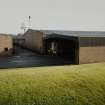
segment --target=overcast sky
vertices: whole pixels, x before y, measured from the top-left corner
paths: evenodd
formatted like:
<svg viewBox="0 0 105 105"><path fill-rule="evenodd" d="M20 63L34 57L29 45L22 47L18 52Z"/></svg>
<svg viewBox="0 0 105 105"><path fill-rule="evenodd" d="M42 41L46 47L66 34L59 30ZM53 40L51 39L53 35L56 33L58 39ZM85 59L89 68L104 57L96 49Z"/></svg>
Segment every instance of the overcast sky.
<svg viewBox="0 0 105 105"><path fill-rule="evenodd" d="M28 24L28 16L30 15L32 18L32 26L30 26L34 29L50 29L69 30L80 30L105 31L105 0L0 0L0 33L14 33L12 34L20 33L21 31L20 27L23 22L26 24Z"/></svg>

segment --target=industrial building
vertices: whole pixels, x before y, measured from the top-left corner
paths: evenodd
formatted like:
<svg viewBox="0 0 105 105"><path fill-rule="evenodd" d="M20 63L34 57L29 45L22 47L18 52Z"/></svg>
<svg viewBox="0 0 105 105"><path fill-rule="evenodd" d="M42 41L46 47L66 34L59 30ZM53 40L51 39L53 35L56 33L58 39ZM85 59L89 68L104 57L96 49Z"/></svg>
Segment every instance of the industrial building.
<svg viewBox="0 0 105 105"><path fill-rule="evenodd" d="M12 53L13 49L13 45L12 36L11 36L7 34L0 34L0 56L10 56Z"/></svg>
<svg viewBox="0 0 105 105"><path fill-rule="evenodd" d="M53 34L48 36L45 39L45 52L47 52L48 54L52 54L50 53L49 53L49 49L51 49L53 53L54 53L58 56L65 57L71 60L73 64L80 64L87 63L104 62L105 60L105 37L101 36L103 34L100 34L100 36L95 36L91 34L90 38L88 35L88 37L84 36L68 36L64 35L66 36L55 34Z"/></svg>
<svg viewBox="0 0 105 105"><path fill-rule="evenodd" d="M54 56L59 56L68 59L73 63L71 64L80 64L87 63L104 62L105 60L105 32L95 31L64 31L46 30L32 30L30 29L23 35L24 39L24 43L23 45L28 48L39 52L43 54Z"/></svg>

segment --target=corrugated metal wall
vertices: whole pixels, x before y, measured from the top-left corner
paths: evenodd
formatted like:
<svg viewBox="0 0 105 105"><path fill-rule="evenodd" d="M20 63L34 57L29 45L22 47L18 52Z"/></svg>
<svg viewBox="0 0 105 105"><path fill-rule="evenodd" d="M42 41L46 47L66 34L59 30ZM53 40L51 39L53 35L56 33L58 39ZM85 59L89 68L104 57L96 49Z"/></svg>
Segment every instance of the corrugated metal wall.
<svg viewBox="0 0 105 105"><path fill-rule="evenodd" d="M95 46L105 46L105 37L80 37L80 46L82 47Z"/></svg>

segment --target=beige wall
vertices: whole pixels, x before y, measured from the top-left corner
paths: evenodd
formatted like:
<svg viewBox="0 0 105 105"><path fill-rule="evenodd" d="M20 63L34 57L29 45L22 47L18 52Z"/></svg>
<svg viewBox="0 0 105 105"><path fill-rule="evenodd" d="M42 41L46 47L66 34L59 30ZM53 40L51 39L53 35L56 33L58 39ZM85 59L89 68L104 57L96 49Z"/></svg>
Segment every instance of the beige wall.
<svg viewBox="0 0 105 105"><path fill-rule="evenodd" d="M105 46L101 47L103 46L98 46L100 47L80 47L79 58L79 62L80 64L85 63L90 63L101 62L105 62Z"/></svg>
<svg viewBox="0 0 105 105"><path fill-rule="evenodd" d="M9 55L12 53L13 44L12 37L8 35L0 34L0 55L6 55L4 54ZM6 52L5 53L5 48L8 48L8 51Z"/></svg>
<svg viewBox="0 0 105 105"><path fill-rule="evenodd" d="M31 31L27 32L24 36L25 40L25 46L30 49L35 50L41 53L42 53L43 47L43 42L42 37L43 39L43 33L38 31Z"/></svg>

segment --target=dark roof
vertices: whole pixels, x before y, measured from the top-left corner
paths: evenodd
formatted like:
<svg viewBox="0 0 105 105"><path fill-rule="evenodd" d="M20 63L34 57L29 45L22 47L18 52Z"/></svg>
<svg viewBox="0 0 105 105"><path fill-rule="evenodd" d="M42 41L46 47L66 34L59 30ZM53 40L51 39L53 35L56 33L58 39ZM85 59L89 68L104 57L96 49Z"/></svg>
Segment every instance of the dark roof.
<svg viewBox="0 0 105 105"><path fill-rule="evenodd" d="M48 34L50 35L46 35L44 38L44 39L48 39L51 38L49 39L59 38L71 40L74 39L74 40L78 38L79 37L74 36L70 36L57 34Z"/></svg>
<svg viewBox="0 0 105 105"><path fill-rule="evenodd" d="M30 31L35 32L33 31L37 32L36 31L42 32L46 35L54 34L58 35L57 34L59 35L70 36L85 37L105 37L105 31L70 31L66 30L68 31L60 30L36 30L30 29L27 31Z"/></svg>

